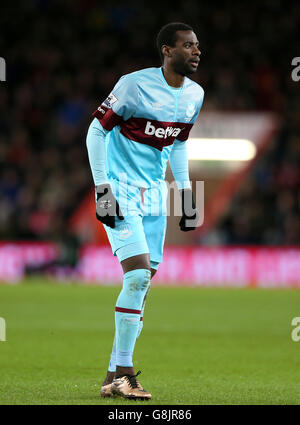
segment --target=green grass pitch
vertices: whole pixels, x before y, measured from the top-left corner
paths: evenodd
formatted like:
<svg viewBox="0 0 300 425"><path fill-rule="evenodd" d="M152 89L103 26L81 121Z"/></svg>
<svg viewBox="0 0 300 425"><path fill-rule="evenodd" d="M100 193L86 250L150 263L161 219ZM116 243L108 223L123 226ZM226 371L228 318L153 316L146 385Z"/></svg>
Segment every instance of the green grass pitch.
<svg viewBox="0 0 300 425"><path fill-rule="evenodd" d="M146 404L300 404L300 342L291 341L292 319L300 315L300 291L295 290L162 287L155 287L154 283L148 297L144 319L144 329L135 349L134 361L136 371L142 369L140 381L144 387L152 393L153 399ZM35 278L15 286L0 285L0 316L6 320L6 342L0 342L0 404L89 404L128 405L146 403L115 399L100 399L99 394L100 386L106 372L113 338L114 306L120 287L69 285L60 285L48 280Z"/></svg>

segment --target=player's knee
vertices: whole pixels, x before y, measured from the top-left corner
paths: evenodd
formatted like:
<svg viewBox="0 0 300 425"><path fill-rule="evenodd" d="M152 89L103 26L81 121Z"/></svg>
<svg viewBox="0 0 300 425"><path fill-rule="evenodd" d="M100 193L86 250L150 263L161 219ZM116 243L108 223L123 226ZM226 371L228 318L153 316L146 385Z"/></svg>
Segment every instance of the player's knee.
<svg viewBox="0 0 300 425"><path fill-rule="evenodd" d="M123 287L121 291L117 300L117 307L129 308L137 310L141 310L142 308L144 298L150 286L151 276L150 270L144 269L137 269L128 272L124 274Z"/></svg>
<svg viewBox="0 0 300 425"><path fill-rule="evenodd" d="M148 290L150 286L151 274L150 270L144 269L137 269L127 272L124 276L124 282L123 287L128 297L134 297L140 305L142 304L144 297Z"/></svg>

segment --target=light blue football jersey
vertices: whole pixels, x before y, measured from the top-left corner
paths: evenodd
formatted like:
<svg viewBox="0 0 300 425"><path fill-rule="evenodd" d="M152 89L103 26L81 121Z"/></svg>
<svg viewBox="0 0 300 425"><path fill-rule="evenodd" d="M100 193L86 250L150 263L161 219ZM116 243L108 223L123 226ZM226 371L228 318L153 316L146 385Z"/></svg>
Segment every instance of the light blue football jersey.
<svg viewBox="0 0 300 425"><path fill-rule="evenodd" d="M189 133L200 111L203 102L204 92L201 86L185 76L183 86L178 89L172 87L167 84L161 68L153 67L134 72L121 77L108 97L93 114L99 121L103 128L109 132L106 137L107 147L106 166L108 178L116 180L125 181L129 184L142 188L147 188L159 185L165 180L165 173L171 149L175 139L183 142L188 139Z"/></svg>

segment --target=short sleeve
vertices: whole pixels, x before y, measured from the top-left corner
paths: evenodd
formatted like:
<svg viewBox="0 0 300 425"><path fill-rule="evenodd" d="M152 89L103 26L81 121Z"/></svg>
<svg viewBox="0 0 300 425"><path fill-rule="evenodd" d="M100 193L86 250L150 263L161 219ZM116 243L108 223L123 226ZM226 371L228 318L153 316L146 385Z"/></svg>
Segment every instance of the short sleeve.
<svg viewBox="0 0 300 425"><path fill-rule="evenodd" d="M137 108L138 102L138 88L135 80L131 77L127 76L123 76L115 86L113 90L93 114L99 121L103 128L109 131L116 126L132 117Z"/></svg>

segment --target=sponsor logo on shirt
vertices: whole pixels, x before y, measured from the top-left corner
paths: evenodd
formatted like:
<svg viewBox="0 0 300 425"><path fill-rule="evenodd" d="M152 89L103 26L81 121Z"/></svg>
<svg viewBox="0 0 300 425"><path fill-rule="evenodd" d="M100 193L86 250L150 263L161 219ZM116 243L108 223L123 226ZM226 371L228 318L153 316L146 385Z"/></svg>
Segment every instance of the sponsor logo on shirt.
<svg viewBox="0 0 300 425"><path fill-rule="evenodd" d="M177 137L183 129L185 127L181 128L176 128L169 126L165 128L161 127L155 127L152 123L151 121L147 121L145 129L145 134L148 135L154 135L158 138L163 138L165 139L169 137Z"/></svg>
<svg viewBox="0 0 300 425"><path fill-rule="evenodd" d="M100 105L98 108L98 112L99 111L103 114L105 114L106 111L102 108L101 107Z"/></svg>

